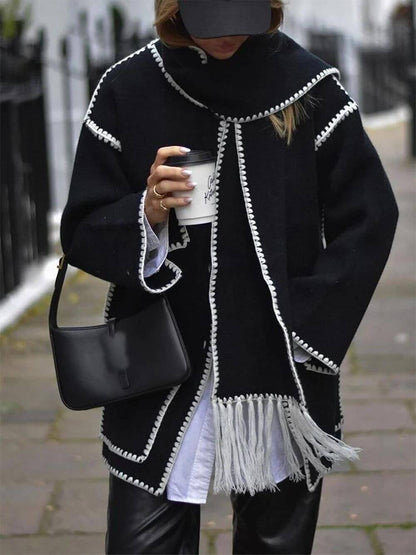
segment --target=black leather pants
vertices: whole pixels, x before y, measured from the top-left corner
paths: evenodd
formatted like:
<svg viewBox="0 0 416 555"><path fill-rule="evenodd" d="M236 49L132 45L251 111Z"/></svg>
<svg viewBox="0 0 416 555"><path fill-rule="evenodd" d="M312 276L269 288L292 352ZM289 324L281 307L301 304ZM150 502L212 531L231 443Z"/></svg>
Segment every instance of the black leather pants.
<svg viewBox="0 0 416 555"><path fill-rule="evenodd" d="M200 526L200 505L167 500L166 494L157 497L110 474L109 495L107 515L106 555L143 554L190 554L195 555L199 553ZM318 517L322 486L321 479L314 492L308 492L305 481L295 483L287 479L279 483L279 491L274 492L266 491L253 495L231 493L230 498L234 514L233 519L233 554L291 554L302 555L311 553Z"/></svg>

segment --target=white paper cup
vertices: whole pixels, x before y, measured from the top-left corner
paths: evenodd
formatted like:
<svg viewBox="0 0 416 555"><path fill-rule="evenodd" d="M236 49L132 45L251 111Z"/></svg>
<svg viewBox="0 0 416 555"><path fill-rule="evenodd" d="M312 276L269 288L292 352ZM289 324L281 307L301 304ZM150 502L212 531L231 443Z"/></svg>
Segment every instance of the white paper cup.
<svg viewBox="0 0 416 555"><path fill-rule="evenodd" d="M175 208L177 218L180 225L194 225L214 222L216 211L216 160L210 151L192 151L184 156L176 156L168 158L166 165L177 167L184 167L189 168L192 172L191 181L195 182L196 186L193 190L179 191L172 192L172 196L179 197L188 197L192 198L192 202L188 205Z"/></svg>

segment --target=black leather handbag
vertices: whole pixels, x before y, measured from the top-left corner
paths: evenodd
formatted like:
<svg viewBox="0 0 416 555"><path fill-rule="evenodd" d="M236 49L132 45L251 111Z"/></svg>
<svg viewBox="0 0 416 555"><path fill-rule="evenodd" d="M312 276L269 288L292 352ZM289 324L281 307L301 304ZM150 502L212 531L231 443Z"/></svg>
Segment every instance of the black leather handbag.
<svg viewBox="0 0 416 555"><path fill-rule="evenodd" d="M132 316L124 318L112 318L102 325L78 327L57 327L57 313L60 296L68 264L63 256L59 263L59 269L49 311L49 330L60 397L65 406L73 410L85 410L128 399L178 385L187 380L191 373L191 364L183 340L166 296L162 295L155 295L155 300Z"/></svg>

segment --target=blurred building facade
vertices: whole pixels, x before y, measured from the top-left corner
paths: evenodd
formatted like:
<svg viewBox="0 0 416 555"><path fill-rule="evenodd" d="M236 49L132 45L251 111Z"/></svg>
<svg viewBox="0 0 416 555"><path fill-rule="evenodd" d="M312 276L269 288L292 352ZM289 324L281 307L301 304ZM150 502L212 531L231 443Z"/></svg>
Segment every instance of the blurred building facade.
<svg viewBox="0 0 416 555"><path fill-rule="evenodd" d="M31 7L31 21L24 40L35 40L40 28L45 31L41 58L43 91L47 116L46 137L48 148L44 163L49 167L48 208L52 243L57 239L61 213L66 201L71 175L73 160L81 125L92 93L102 73L116 61L136 50L155 36L153 25L153 0L39 0L21 0L22 4ZM411 49L410 0L299 0L286 0L285 17L282 30L308 49L340 70L343 84L358 104L363 115L386 112L393 113L395 108L412 105L406 76L411 66Z"/></svg>
<svg viewBox="0 0 416 555"><path fill-rule="evenodd" d="M58 214L65 202L70 173L68 138L62 130L68 117L61 71L59 65L62 36L67 35L67 47L69 51L69 70L71 74L68 83L71 100L71 114L72 152L75 148L81 122L88 103L88 97L85 93L86 88L85 33L80 33L80 14L87 15L88 46L92 60L105 67L106 60L112 61L114 57L110 12L112 6L117 5L125 15L126 24L131 32L138 29L141 34L152 33L153 13L153 0L101 0L92 2L88 0L25 0L33 6L33 27L45 27L47 31L47 59L58 62L46 65L46 79L49 93L47 98L50 121L50 131L52 194L52 205ZM392 12L401 2L396 0L287 0L285 21L282 30L307 47L315 46L317 53L329 56L329 51L336 49L328 40L328 35L343 35L337 56L328 61L339 67L343 80L351 95L360 103L362 99L362 72L357 53L358 47L370 43L381 46L389 41L389 23ZM326 36L326 48L321 51L319 42L322 35Z"/></svg>

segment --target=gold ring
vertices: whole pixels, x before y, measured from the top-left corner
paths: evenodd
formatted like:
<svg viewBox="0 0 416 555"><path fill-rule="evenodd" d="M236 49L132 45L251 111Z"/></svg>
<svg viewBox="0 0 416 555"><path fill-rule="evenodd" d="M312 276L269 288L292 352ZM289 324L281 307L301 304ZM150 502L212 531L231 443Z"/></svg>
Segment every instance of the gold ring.
<svg viewBox="0 0 416 555"><path fill-rule="evenodd" d="M153 190L154 193L157 198L163 198L161 199L165 198L166 194L161 194L156 191L156 185L154 185Z"/></svg>
<svg viewBox="0 0 416 555"><path fill-rule="evenodd" d="M159 203L161 208L166 211L169 211L169 207L168 209L163 203L163 199L159 201L161 202Z"/></svg>

